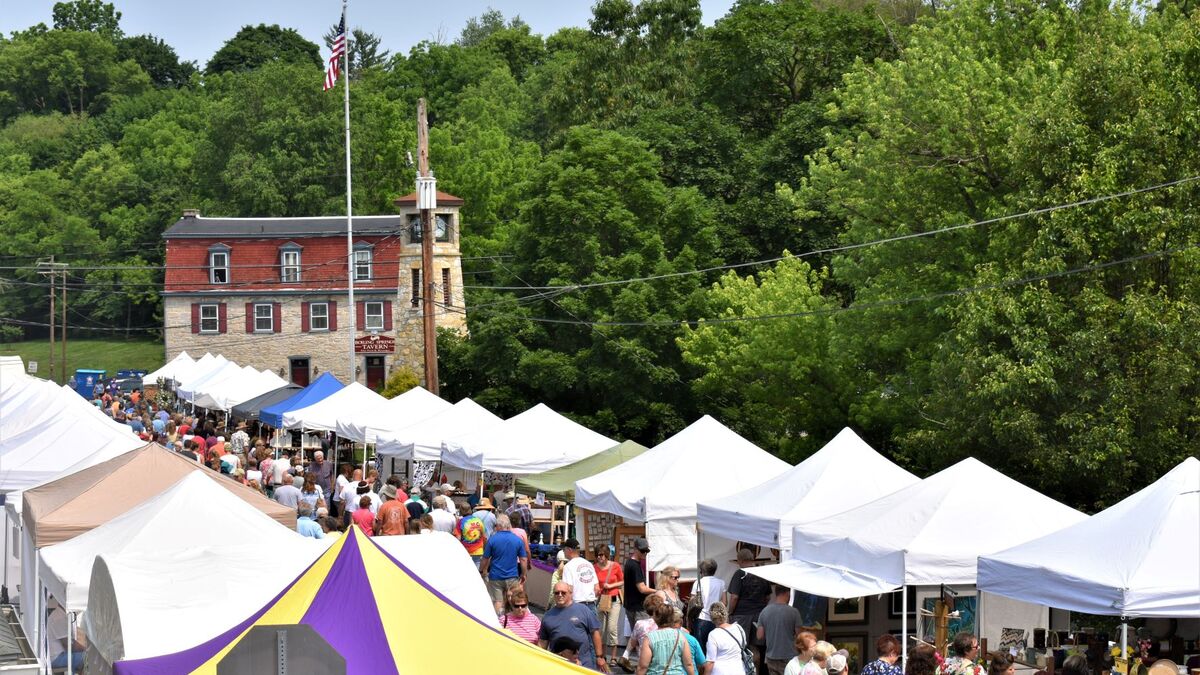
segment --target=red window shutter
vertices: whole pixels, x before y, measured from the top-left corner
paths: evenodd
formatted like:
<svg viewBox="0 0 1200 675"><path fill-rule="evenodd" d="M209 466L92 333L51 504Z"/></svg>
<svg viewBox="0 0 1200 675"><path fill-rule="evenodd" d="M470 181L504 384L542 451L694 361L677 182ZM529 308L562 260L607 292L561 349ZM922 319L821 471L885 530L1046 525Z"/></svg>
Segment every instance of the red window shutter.
<svg viewBox="0 0 1200 675"><path fill-rule="evenodd" d="M302 332L306 333L310 331L310 303L306 302L301 302L301 326Z"/></svg>
<svg viewBox="0 0 1200 675"><path fill-rule="evenodd" d="M219 333L224 334L227 332L227 303L220 303L218 306L218 311Z"/></svg>
<svg viewBox="0 0 1200 675"><path fill-rule="evenodd" d="M200 303L191 303L191 333L196 334L200 332Z"/></svg>
<svg viewBox="0 0 1200 675"><path fill-rule="evenodd" d="M246 333L253 333L255 328L255 312L253 303L245 303L245 329Z"/></svg>
<svg viewBox="0 0 1200 675"><path fill-rule="evenodd" d="M383 301L383 326L385 331L390 331L393 329L392 310L392 303L389 301Z"/></svg>
<svg viewBox="0 0 1200 675"><path fill-rule="evenodd" d="M329 301L328 306L328 323L330 331L337 331L337 305L336 301Z"/></svg>
<svg viewBox="0 0 1200 675"><path fill-rule="evenodd" d="M272 303L273 307L272 313L273 321L273 332L277 334L281 333L282 320L281 311L281 303L275 302L277 303Z"/></svg>
<svg viewBox="0 0 1200 675"><path fill-rule="evenodd" d="M356 330L361 331L365 329L365 302L360 301L356 303Z"/></svg>

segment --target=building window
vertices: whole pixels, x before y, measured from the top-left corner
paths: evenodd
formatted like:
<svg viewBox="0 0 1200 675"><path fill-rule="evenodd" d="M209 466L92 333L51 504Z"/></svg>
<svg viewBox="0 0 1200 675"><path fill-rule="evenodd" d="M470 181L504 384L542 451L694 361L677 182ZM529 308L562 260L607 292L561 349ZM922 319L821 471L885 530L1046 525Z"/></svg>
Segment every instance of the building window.
<svg viewBox="0 0 1200 675"><path fill-rule="evenodd" d="M225 284L229 282L229 252L225 250L212 250L209 257L210 277L210 283L215 284Z"/></svg>
<svg viewBox="0 0 1200 675"><path fill-rule="evenodd" d="M310 331L325 331L329 330L329 307L328 303L314 303L309 304L310 318Z"/></svg>
<svg viewBox="0 0 1200 675"><path fill-rule="evenodd" d="M301 253L299 248L286 248L281 250L280 258L281 274L281 281L284 283L298 283L301 279Z"/></svg>
<svg viewBox="0 0 1200 675"><path fill-rule="evenodd" d="M372 250L363 248L354 251L354 281L367 281L371 280L372 274Z"/></svg>
<svg viewBox="0 0 1200 675"><path fill-rule="evenodd" d="M216 304L201 304L199 308L200 315L199 328L199 333L218 333L220 328L219 315L219 306Z"/></svg>
<svg viewBox="0 0 1200 675"><path fill-rule="evenodd" d="M273 309L273 305L268 303L254 305L254 331L268 333L273 332L274 322Z"/></svg>
<svg viewBox="0 0 1200 675"><path fill-rule="evenodd" d="M440 242L449 242L453 215L451 214L439 213L433 214L435 229L435 241ZM421 242L421 221L419 215L411 215L409 219L410 235L410 241L414 243Z"/></svg>
<svg viewBox="0 0 1200 675"><path fill-rule="evenodd" d="M421 270L415 268L411 270L411 287L412 291L411 303L414 308L419 307L421 300Z"/></svg>
<svg viewBox="0 0 1200 675"><path fill-rule="evenodd" d="M366 330L384 330L384 302L365 302L365 326Z"/></svg>
<svg viewBox="0 0 1200 675"><path fill-rule="evenodd" d="M449 308L452 306L451 281L450 268L442 268L442 285L444 304L444 308Z"/></svg>

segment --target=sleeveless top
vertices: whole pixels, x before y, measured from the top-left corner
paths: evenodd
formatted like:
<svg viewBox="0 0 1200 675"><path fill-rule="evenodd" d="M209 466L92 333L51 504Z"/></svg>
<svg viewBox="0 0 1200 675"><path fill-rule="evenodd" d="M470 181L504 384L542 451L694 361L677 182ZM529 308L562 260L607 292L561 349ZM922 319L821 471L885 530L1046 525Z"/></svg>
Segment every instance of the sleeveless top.
<svg viewBox="0 0 1200 675"><path fill-rule="evenodd" d="M656 675L685 675L683 664L683 652L687 646L687 642L680 629L671 628L655 630L649 633L646 638L649 642L652 653L652 659L647 672Z"/></svg>

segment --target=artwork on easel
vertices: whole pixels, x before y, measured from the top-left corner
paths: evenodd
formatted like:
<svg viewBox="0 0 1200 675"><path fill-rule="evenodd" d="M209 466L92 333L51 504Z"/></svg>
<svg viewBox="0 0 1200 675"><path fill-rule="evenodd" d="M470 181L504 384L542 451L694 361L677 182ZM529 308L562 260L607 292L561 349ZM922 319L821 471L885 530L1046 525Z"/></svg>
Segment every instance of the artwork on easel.
<svg viewBox="0 0 1200 675"><path fill-rule="evenodd" d="M977 627L977 616L978 598L974 594L955 597L953 606L950 611L958 614L949 618L947 626L947 638L951 639L960 632L978 634ZM921 614L919 623L921 639L931 644L935 643L935 628L933 614L935 608L936 596L924 594L921 598Z"/></svg>

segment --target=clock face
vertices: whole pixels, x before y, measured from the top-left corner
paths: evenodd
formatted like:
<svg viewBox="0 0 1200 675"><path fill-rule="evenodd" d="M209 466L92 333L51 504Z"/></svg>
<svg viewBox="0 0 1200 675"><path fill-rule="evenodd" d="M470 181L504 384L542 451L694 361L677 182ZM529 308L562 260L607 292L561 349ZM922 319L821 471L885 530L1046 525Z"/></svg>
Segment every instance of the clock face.
<svg viewBox="0 0 1200 675"><path fill-rule="evenodd" d="M434 214L435 228L435 241L449 241L449 235L451 214ZM415 216L411 219L412 241L420 241L421 237L421 222L419 216Z"/></svg>

